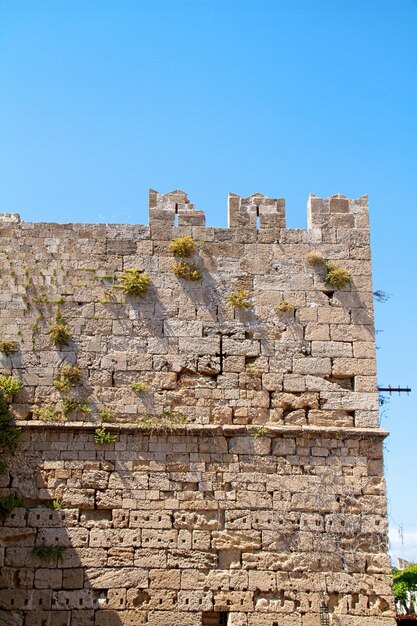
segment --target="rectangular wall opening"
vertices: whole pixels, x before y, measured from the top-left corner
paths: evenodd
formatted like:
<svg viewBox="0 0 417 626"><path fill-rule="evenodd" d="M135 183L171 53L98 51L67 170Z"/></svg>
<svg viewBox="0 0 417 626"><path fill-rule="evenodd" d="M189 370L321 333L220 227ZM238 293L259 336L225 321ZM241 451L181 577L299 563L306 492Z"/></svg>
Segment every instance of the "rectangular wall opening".
<svg viewBox="0 0 417 626"><path fill-rule="evenodd" d="M202 626L228 626L228 613L224 612L204 612L202 619Z"/></svg>

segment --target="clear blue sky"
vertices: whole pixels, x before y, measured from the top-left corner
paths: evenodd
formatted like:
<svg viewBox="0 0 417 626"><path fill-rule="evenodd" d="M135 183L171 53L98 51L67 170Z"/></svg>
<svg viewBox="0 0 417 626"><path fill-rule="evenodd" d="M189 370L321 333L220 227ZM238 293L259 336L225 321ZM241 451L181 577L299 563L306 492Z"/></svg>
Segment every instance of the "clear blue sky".
<svg viewBox="0 0 417 626"><path fill-rule="evenodd" d="M392 528L403 525L405 546L393 550L417 561L416 470L417 436L416 329L417 67L417 0L0 0L0 211L19 211L25 221L80 221L147 222L147 187L164 192L180 187L207 215L209 224L223 226L226 222L226 198L229 191L246 196L256 191L287 199L288 226L305 227L307 194L329 195L340 192L352 197L369 193L372 216L374 287L392 294L388 303L377 306L379 378L380 384L408 384L414 388L414 395L392 400L382 424L391 430L386 457Z"/></svg>

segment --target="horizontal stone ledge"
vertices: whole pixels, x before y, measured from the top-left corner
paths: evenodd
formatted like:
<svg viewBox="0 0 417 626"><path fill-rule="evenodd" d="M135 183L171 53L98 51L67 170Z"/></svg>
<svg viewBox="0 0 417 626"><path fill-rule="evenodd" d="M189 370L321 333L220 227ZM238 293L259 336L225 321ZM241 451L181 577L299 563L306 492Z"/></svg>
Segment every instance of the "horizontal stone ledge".
<svg viewBox="0 0 417 626"><path fill-rule="evenodd" d="M158 428L148 429L134 423L113 424L111 423L101 424L86 422L49 423L34 421L19 420L15 424L25 430L34 430L94 432L98 428L105 428L107 432L132 433L167 436L172 435L182 436L191 435L207 435L240 436L277 437L284 434L289 435L312 434L338 436L384 438L390 435L388 431L377 428L366 428L296 425L287 426L279 425L210 425L200 425L196 424L182 425L171 429ZM262 435L258 434L262 428Z"/></svg>

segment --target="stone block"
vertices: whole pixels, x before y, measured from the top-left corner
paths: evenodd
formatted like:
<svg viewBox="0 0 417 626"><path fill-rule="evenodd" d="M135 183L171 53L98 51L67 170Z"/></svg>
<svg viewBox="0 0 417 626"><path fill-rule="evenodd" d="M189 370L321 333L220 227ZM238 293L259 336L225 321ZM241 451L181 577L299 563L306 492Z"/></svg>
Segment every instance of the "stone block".
<svg viewBox="0 0 417 626"><path fill-rule="evenodd" d="M261 545L261 537L258 531L251 530L240 532L230 530L226 531L213 531L212 536L212 547L217 550L233 550L237 549L242 551L245 550L253 550L260 549Z"/></svg>
<svg viewBox="0 0 417 626"><path fill-rule="evenodd" d="M296 453L296 443L294 438L281 437L273 440L272 447L272 454L279 456L283 456L292 455Z"/></svg>
<svg viewBox="0 0 417 626"><path fill-rule="evenodd" d="M255 571L249 571L249 590L254 591L268 591L272 592L276 590L276 578L273 572L263 571L253 572Z"/></svg>
<svg viewBox="0 0 417 626"><path fill-rule="evenodd" d="M185 611L195 611L199 612L204 611L210 611L213 606L213 595L211 591L194 591L179 591L178 596L178 609Z"/></svg>
<svg viewBox="0 0 417 626"><path fill-rule="evenodd" d="M66 568L62 570L62 589L78 589L83 588L84 584L84 568Z"/></svg>
<svg viewBox="0 0 417 626"><path fill-rule="evenodd" d="M132 528L140 528L163 529L170 529L172 526L171 514L163 511L135 510L130 511L130 517L129 526Z"/></svg>
<svg viewBox="0 0 417 626"><path fill-rule="evenodd" d="M39 568L35 571L34 582L34 587L38 589L61 589L62 585L63 577L62 570L58 570L43 568Z"/></svg>
<svg viewBox="0 0 417 626"><path fill-rule="evenodd" d="M375 359L366 359L362 358L360 359L352 358L336 358L333 360L332 371L333 376L341 376L368 375L372 376L376 374Z"/></svg>
<svg viewBox="0 0 417 626"><path fill-rule="evenodd" d="M182 528L190 530L202 530L206 529L211 530L218 529L219 525L218 515L216 511L200 511L196 512L180 511L174 512L173 525L177 530Z"/></svg>
<svg viewBox="0 0 417 626"><path fill-rule="evenodd" d="M164 337L185 337L189 338L198 337L202 337L202 321L188 321L176 320L172 319L164 322Z"/></svg>
<svg viewBox="0 0 417 626"><path fill-rule="evenodd" d="M293 370L294 374L299 374L319 376L329 376L332 371L331 359L327 357L311 357L307 356L305 357L294 357L293 364Z"/></svg>
<svg viewBox="0 0 417 626"><path fill-rule="evenodd" d="M134 551L133 547L129 547L125 548L121 547L113 547L108 550L108 556L107 565L110 567L126 567L134 565Z"/></svg>
<svg viewBox="0 0 417 626"><path fill-rule="evenodd" d="M181 626L201 626L201 615L198 613L171 611L162 611L150 611L148 615L148 626L172 626L175 624L181 624Z"/></svg>
<svg viewBox="0 0 417 626"><path fill-rule="evenodd" d="M87 568L85 573L86 577L85 585L89 588L97 589L120 588L128 588L132 587L141 588L146 588L148 584L148 576L147 571L139 568L107 568L103 570L102 568Z"/></svg>
<svg viewBox="0 0 417 626"><path fill-rule="evenodd" d="M150 570L149 575L149 585L151 588L154 587L160 589L168 589L177 590L181 588L181 572L178 570L171 571L161 570Z"/></svg>
<svg viewBox="0 0 417 626"><path fill-rule="evenodd" d="M268 437L260 438L256 439L251 437L235 437L230 439L229 444L229 449L230 453L237 454L252 454L265 455L269 454L271 446L271 441Z"/></svg>
<svg viewBox="0 0 417 626"><path fill-rule="evenodd" d="M341 341L312 341L311 346L311 353L313 357L345 357L349 358L353 356L352 349L352 344L345 341L339 340Z"/></svg>
<svg viewBox="0 0 417 626"><path fill-rule="evenodd" d="M225 612L229 611L234 612L236 611L241 612L252 612L254 609L253 591L216 591L213 593L214 611Z"/></svg>
<svg viewBox="0 0 417 626"><path fill-rule="evenodd" d="M4 527L0 529L0 540L5 547L12 546L33 546L35 542L35 533L34 529L30 528L24 528Z"/></svg>

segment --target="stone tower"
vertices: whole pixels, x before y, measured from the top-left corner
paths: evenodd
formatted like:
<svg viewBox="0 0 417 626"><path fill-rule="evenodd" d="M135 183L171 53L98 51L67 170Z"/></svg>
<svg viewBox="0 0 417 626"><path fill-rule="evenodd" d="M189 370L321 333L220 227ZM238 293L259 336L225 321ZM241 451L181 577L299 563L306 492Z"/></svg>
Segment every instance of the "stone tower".
<svg viewBox="0 0 417 626"><path fill-rule="evenodd" d="M204 217L180 190L164 195L150 191L149 225L24 223L15 213L0 216L0 327L1 371L0 444L4 446L0 493L1 532L0 621L1 626L289 626L394 626L390 585L382 443L387 433L379 430L367 198L309 197L307 230L285 229L285 201L255 194L247 198L229 195L229 228L206 227ZM10 414L21 429L21 440L13 451L13 437L17 436Z"/></svg>

